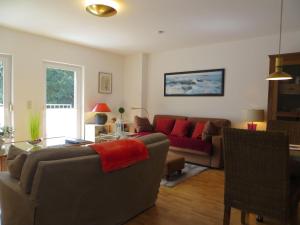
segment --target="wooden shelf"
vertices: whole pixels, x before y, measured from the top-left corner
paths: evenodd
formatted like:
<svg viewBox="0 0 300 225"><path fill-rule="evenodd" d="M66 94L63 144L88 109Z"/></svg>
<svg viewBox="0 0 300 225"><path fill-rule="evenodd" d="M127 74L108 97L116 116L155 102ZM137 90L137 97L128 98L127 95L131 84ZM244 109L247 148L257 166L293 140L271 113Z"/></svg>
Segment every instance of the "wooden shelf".
<svg viewBox="0 0 300 225"><path fill-rule="evenodd" d="M283 120L296 121L300 120L300 111L297 109L300 109L300 101L299 103L300 95L300 52L296 53L282 54L283 62L283 71L293 76L293 79L284 81L285 80L275 81L269 81L268 102L268 107L267 120ZM277 55L272 55L270 56L269 74L273 73L275 70L275 63Z"/></svg>
<svg viewBox="0 0 300 225"><path fill-rule="evenodd" d="M277 117L283 117L296 118L300 117L300 112L284 112L280 111L282 112L277 112Z"/></svg>
<svg viewBox="0 0 300 225"><path fill-rule="evenodd" d="M300 85L298 84L291 84L287 83L283 83L279 85L279 94L294 95L300 95Z"/></svg>

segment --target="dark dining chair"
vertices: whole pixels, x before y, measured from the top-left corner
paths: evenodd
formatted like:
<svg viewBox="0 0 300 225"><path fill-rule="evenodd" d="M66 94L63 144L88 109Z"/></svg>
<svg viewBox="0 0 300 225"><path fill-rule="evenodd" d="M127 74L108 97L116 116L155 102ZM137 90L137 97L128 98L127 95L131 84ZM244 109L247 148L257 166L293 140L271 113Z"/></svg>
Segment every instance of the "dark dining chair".
<svg viewBox="0 0 300 225"><path fill-rule="evenodd" d="M283 224L296 224L297 216L297 205L299 198L299 185L294 184L297 182L291 182L289 174L289 142L288 137L285 133L279 132L250 131L246 130L228 128L224 128L223 132L225 173L224 212L224 225L229 225L231 208L233 207L242 210L241 223L246 225L246 217L248 213L252 213L277 219Z"/></svg>
<svg viewBox="0 0 300 225"><path fill-rule="evenodd" d="M270 131L282 131L287 132L287 133L289 137L289 143L292 144L300 144L300 121L291 121L275 120L271 120L267 122L267 130Z"/></svg>

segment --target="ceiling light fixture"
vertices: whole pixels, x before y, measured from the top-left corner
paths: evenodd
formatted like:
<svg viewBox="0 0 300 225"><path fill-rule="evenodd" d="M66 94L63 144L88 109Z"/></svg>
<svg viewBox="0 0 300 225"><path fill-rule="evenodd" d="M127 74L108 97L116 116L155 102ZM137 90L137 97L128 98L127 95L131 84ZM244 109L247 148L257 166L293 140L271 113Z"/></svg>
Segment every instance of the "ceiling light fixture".
<svg viewBox="0 0 300 225"><path fill-rule="evenodd" d="M279 45L279 53L275 60L275 72L269 75L266 79L267 80L286 80L293 79L292 76L287 73L283 72L282 68L283 66L283 60L281 56L281 46L282 32L283 14L283 0L281 0L281 4L280 21L280 28Z"/></svg>
<svg viewBox="0 0 300 225"><path fill-rule="evenodd" d="M116 14L118 9L118 3L112 0L86 0L85 3L85 5L86 11L96 16L103 17L108 17L112 16Z"/></svg>

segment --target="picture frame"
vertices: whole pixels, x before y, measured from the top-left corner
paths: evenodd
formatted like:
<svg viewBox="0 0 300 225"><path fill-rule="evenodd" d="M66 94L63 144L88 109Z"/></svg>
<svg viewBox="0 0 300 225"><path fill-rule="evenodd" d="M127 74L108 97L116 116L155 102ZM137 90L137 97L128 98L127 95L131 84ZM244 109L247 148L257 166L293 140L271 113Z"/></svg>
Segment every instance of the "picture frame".
<svg viewBox="0 0 300 225"><path fill-rule="evenodd" d="M98 93L109 94L113 93L112 92L112 73L99 72L98 83Z"/></svg>
<svg viewBox="0 0 300 225"><path fill-rule="evenodd" d="M209 70L202 70L181 72L165 73L164 76L164 96L224 96L225 69L213 69Z"/></svg>

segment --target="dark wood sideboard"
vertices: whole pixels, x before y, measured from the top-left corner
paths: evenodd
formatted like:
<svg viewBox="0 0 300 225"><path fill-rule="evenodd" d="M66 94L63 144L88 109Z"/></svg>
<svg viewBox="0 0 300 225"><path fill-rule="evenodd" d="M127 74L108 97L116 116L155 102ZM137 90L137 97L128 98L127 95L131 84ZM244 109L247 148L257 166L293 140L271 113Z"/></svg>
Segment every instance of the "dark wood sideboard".
<svg viewBox="0 0 300 225"><path fill-rule="evenodd" d="M300 121L300 52L296 53L282 54L283 60L283 71L288 73L293 76L293 80L277 81L269 81L268 105L267 120L279 120ZM275 59L277 55L269 55L270 63L269 72L272 73L275 71Z"/></svg>

